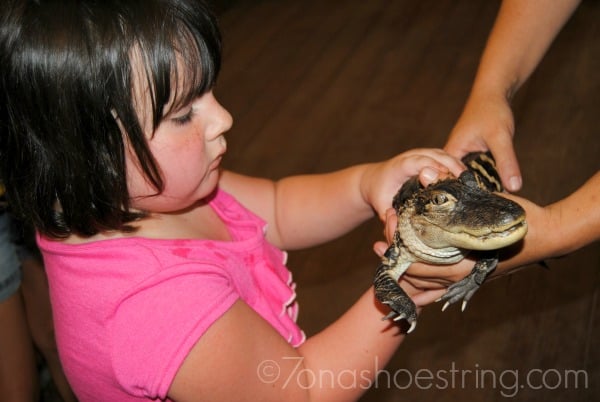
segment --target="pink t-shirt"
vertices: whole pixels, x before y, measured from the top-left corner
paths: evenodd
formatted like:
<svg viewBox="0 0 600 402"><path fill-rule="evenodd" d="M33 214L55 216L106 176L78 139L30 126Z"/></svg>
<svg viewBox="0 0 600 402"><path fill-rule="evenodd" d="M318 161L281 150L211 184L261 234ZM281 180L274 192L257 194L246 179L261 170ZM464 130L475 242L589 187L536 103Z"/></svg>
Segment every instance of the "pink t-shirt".
<svg viewBox="0 0 600 402"><path fill-rule="evenodd" d="M265 222L244 208L228 194L218 190L209 204L228 226L233 241L227 242L204 240L164 240L133 237L71 245L38 236L38 242L43 254L49 281L59 353L67 376L80 401L131 401L164 398L176 373L189 351L210 326L229 309L236 300L241 299L267 321L293 346L299 346L306 338L296 323L298 309L291 274L284 265L286 254L265 241Z"/></svg>

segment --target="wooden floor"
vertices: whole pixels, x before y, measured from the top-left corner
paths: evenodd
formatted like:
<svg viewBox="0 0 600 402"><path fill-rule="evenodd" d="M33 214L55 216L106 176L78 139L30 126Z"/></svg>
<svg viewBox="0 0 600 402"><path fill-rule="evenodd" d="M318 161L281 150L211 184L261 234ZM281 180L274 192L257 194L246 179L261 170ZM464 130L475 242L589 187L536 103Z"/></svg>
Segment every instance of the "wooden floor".
<svg viewBox="0 0 600 402"><path fill-rule="evenodd" d="M380 160L414 147L442 147L467 96L482 48L499 6L499 1L407 0L288 0L254 1L231 0L221 7L220 16L224 39L224 65L215 94L234 116L225 166L239 172L276 178L295 173L324 172L358 163ZM596 243L565 258L549 261L549 271L536 266L485 285L462 314L456 306L442 313L438 304L425 308L416 331L404 343L374 389L367 393L362 401L600 401L600 243ZM585 0L563 31L529 82L521 89L514 102L517 132L515 144L525 181L522 195L540 204L548 204L568 195L600 168L600 0ZM301 307L300 323L310 336L338 317L369 285L378 262L370 247L381 236L382 227L375 219L344 238L323 247L291 254L289 264L295 275Z"/></svg>

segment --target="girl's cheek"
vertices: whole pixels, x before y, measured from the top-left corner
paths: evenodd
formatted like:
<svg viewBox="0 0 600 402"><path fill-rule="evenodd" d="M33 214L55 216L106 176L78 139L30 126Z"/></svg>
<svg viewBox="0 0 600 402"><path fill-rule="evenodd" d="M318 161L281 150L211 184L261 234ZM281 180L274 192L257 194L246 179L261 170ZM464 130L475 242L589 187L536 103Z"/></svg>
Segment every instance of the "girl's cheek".
<svg viewBox="0 0 600 402"><path fill-rule="evenodd" d="M143 173L139 164L134 162L128 157L126 163L126 167L127 183L130 199L133 203L137 199L149 196L157 192Z"/></svg>

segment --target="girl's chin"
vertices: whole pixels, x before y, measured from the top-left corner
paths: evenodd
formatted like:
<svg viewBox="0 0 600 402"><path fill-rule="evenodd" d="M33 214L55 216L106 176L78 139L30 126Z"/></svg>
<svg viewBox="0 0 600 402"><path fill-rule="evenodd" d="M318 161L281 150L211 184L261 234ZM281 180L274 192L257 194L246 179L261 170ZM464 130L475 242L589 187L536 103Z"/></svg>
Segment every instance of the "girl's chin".
<svg viewBox="0 0 600 402"><path fill-rule="evenodd" d="M146 211L153 213L174 213L185 210L188 210L205 202L205 199L213 194L216 190L219 182L220 174L220 169L215 169L207 172L201 184L196 188L184 194L174 194L167 191L160 194L140 196L132 200L131 209Z"/></svg>

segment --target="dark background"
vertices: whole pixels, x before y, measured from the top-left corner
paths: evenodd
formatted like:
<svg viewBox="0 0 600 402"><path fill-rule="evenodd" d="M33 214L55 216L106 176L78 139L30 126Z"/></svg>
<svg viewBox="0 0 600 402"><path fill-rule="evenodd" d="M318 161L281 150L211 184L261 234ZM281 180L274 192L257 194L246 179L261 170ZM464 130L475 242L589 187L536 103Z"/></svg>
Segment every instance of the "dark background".
<svg viewBox="0 0 600 402"><path fill-rule="evenodd" d="M414 147L441 147L459 115L468 94L480 56L500 2L487 0L354 0L325 1L319 0L228 1L217 3L224 39L224 64L215 94L235 118L224 167L243 173L276 179L289 174L331 171L352 164L381 160ZM377 388L369 391L362 401L504 401L600 401L600 321L598 296L600 279L600 244L595 243L569 256L549 262L549 271L535 265L513 275L490 282L479 291L463 314L457 305L442 313L438 304L425 308L416 331L408 337L387 368L392 383L383 374ZM597 125L600 112L600 1L585 0L563 30L532 77L518 93L513 103L516 123L515 146L525 180L521 195L545 206L568 195L600 168L600 132ZM325 327L347 309L370 284L379 259L371 251L372 243L382 237L382 225L374 219L340 240L315 249L290 254L289 265L295 276L301 308L300 323L309 336ZM566 374L565 370L585 370L586 377Z"/></svg>

